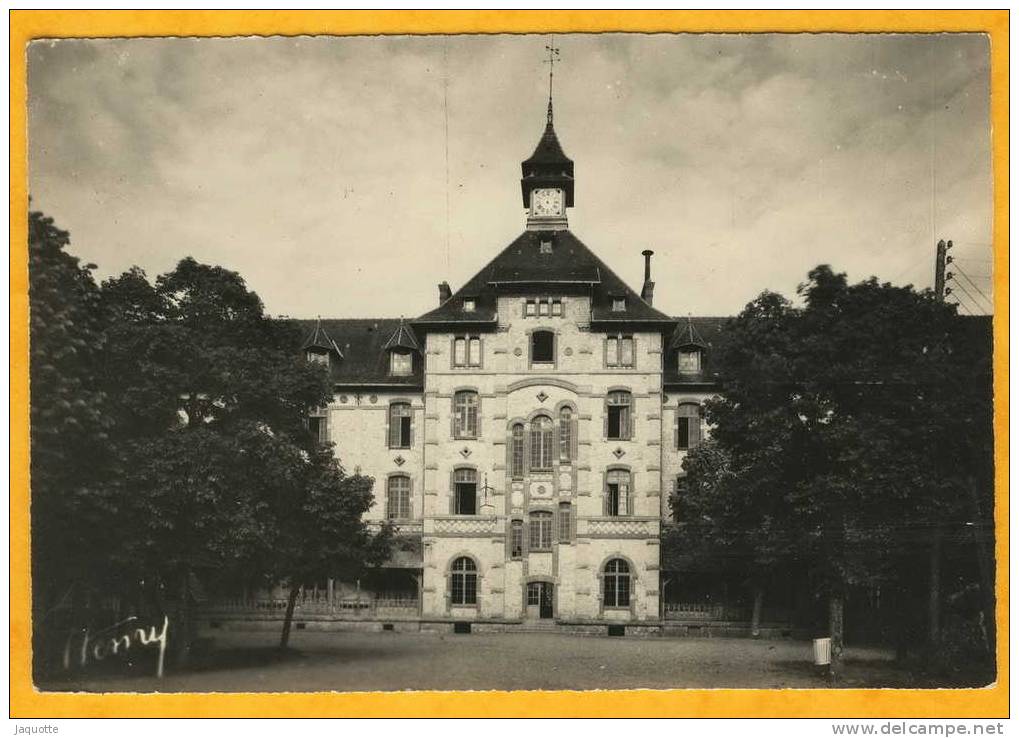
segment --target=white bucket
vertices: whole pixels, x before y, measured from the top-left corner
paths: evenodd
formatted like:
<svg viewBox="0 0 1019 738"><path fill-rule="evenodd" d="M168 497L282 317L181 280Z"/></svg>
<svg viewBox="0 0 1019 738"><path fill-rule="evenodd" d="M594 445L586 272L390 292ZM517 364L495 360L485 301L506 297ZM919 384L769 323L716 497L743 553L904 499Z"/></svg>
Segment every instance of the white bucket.
<svg viewBox="0 0 1019 738"><path fill-rule="evenodd" d="M814 664L820 666L831 664L831 638L817 638L813 640L813 646Z"/></svg>

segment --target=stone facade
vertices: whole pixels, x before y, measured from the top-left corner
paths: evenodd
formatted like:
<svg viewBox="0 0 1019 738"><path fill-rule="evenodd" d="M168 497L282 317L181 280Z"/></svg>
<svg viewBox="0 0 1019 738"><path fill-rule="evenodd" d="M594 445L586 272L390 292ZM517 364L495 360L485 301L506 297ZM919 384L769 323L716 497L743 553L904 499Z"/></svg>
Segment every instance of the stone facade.
<svg viewBox="0 0 1019 738"><path fill-rule="evenodd" d="M440 307L412 321L319 321L304 347L310 358L330 362L336 386L333 402L323 410L325 433L346 469L375 477L375 504L367 516L372 521L394 520L404 538L417 540L419 555L398 565L415 577L418 616L423 621L614 623L649 624L662 618L661 531L673 514L669 502L686 448L704 435L698 406L716 389L704 362L709 346L689 319L684 322L657 311L651 306L650 251L645 251L645 283L638 295L568 230L566 208L573 206L573 164L564 154L553 129L550 109L547 127L533 156L523 163L522 191L527 212L526 230L458 291L440 284Z"/></svg>

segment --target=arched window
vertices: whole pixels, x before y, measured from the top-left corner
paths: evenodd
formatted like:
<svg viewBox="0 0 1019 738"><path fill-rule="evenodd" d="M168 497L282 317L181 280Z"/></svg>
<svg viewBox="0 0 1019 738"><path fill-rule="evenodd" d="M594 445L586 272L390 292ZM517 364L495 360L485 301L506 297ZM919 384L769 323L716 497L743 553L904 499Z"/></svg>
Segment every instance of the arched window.
<svg viewBox="0 0 1019 738"><path fill-rule="evenodd" d="M469 390L455 392L453 410L453 437L457 439L474 439L478 437L478 396L476 392Z"/></svg>
<svg viewBox="0 0 1019 738"><path fill-rule="evenodd" d="M551 512L543 511L537 511L530 514L529 527L529 549L532 551L547 551L552 549L552 529L553 521Z"/></svg>
<svg viewBox="0 0 1019 738"><path fill-rule="evenodd" d="M562 407L559 413L559 457L561 461L567 462L572 460L573 454L573 410L569 407Z"/></svg>
<svg viewBox="0 0 1019 738"><path fill-rule="evenodd" d="M477 473L475 469L469 468L454 469L453 478L453 514L460 515L477 515Z"/></svg>
<svg viewBox="0 0 1019 738"><path fill-rule="evenodd" d="M702 413L700 405L692 403L686 403L678 405L676 428L676 449L694 449L702 439Z"/></svg>
<svg viewBox="0 0 1019 738"><path fill-rule="evenodd" d="M411 404L404 402L398 402L390 404L389 430L389 448L410 448L412 444L412 417Z"/></svg>
<svg viewBox="0 0 1019 738"><path fill-rule="evenodd" d="M514 478L522 478L524 475L524 466L525 462L524 449L524 425L521 423L517 423L512 426L511 433L511 476Z"/></svg>
<svg viewBox="0 0 1019 738"><path fill-rule="evenodd" d="M531 333L531 363L555 363L555 334L551 331L538 330Z"/></svg>
<svg viewBox="0 0 1019 738"><path fill-rule="evenodd" d="M605 504L605 514L609 516L621 516L629 514L631 494L630 496L631 481L630 472L622 469L612 469L607 472L606 477Z"/></svg>
<svg viewBox="0 0 1019 738"><path fill-rule="evenodd" d="M396 475L389 478L387 490L387 502L386 515L387 519L407 519L411 517L410 487L410 478L406 475Z"/></svg>
<svg viewBox="0 0 1019 738"><path fill-rule="evenodd" d="M521 559L523 554L523 520L513 520L511 523L511 532L510 555L510 559Z"/></svg>
<svg viewBox="0 0 1019 738"><path fill-rule="evenodd" d="M631 394L626 391L616 391L609 393L607 400L607 421L606 438L613 440L629 440L632 434L631 413L632 403Z"/></svg>
<svg viewBox="0 0 1019 738"><path fill-rule="evenodd" d="M604 592L604 598L603 603L605 607L629 607L630 603L631 580L629 566L624 559L613 559L606 563L603 576Z"/></svg>
<svg viewBox="0 0 1019 738"><path fill-rule="evenodd" d="M543 415L538 415L531 421L530 442L530 464L531 470L548 471L552 469L553 459L553 424L550 417Z"/></svg>
<svg viewBox="0 0 1019 738"><path fill-rule="evenodd" d="M474 561L468 557L456 558L451 567L450 577L451 581L451 604L460 606L477 605L477 567Z"/></svg>

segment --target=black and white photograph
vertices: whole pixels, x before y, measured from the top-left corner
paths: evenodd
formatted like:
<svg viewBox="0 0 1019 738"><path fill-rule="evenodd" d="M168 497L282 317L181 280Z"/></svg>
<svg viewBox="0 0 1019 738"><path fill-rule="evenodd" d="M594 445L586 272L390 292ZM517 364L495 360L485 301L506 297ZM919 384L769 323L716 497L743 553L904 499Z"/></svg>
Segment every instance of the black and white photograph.
<svg viewBox="0 0 1019 738"><path fill-rule="evenodd" d="M998 680L992 319L995 309L990 40L984 33L616 33L70 38L35 39L27 46L32 680L37 691L57 693L209 693L696 689L956 689L992 686Z"/></svg>

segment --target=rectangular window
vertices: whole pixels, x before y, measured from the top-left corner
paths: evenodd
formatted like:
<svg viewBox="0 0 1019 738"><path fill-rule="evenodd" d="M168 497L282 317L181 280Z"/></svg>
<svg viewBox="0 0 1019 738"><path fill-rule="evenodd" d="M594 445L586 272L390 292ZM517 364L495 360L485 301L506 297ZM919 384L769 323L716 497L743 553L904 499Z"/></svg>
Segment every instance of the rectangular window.
<svg viewBox="0 0 1019 738"><path fill-rule="evenodd" d="M413 372L413 355L410 353L404 353L396 351L391 351L391 363L390 372L392 376L410 376Z"/></svg>
<svg viewBox="0 0 1019 738"><path fill-rule="evenodd" d="M478 396L476 392L470 391L460 391L454 394L453 413L453 437L459 439L474 439L478 437Z"/></svg>
<svg viewBox="0 0 1019 738"><path fill-rule="evenodd" d="M481 365L481 342L479 336L455 336L453 344L453 363L454 367L477 367Z"/></svg>
<svg viewBox="0 0 1019 738"><path fill-rule="evenodd" d="M621 516L629 514L630 480L630 472L623 470L610 470L606 476L605 509L605 514L609 516Z"/></svg>
<svg viewBox="0 0 1019 738"><path fill-rule="evenodd" d="M702 435L701 409L699 405L691 404L682 404L678 407L677 416L677 448L681 450L687 450L695 448L699 445Z"/></svg>
<svg viewBox="0 0 1019 738"><path fill-rule="evenodd" d="M533 551L547 551L551 550L552 544L552 514L548 512L537 512L531 514L530 520L529 541L529 548Z"/></svg>
<svg viewBox="0 0 1019 738"><path fill-rule="evenodd" d="M536 315L537 309L536 300L527 300L525 303L525 316L532 317Z"/></svg>
<svg viewBox="0 0 1019 738"><path fill-rule="evenodd" d="M387 501L387 509L386 513L387 519L407 519L411 518L410 485L410 480L408 476L393 476L388 480Z"/></svg>
<svg viewBox="0 0 1019 738"><path fill-rule="evenodd" d="M539 316L549 316L549 304L548 300L543 299L538 302L538 312Z"/></svg>
<svg viewBox="0 0 1019 738"><path fill-rule="evenodd" d="M412 412L411 407L408 403L393 403L390 407L389 448L410 448L412 444L411 437Z"/></svg>
<svg viewBox="0 0 1019 738"><path fill-rule="evenodd" d="M555 359L555 335L552 331L536 330L531 335L531 363L554 363Z"/></svg>
<svg viewBox="0 0 1019 738"><path fill-rule="evenodd" d="M620 352L619 365L622 367L634 367L634 341L632 336L625 336L620 339Z"/></svg>
<svg viewBox="0 0 1019 738"><path fill-rule="evenodd" d="M628 607L630 599L630 580L628 576L612 576L608 575L604 577L605 607Z"/></svg>
<svg viewBox="0 0 1019 738"><path fill-rule="evenodd" d="M518 479L524 477L524 424L516 423L511 430L511 476Z"/></svg>
<svg viewBox="0 0 1019 738"><path fill-rule="evenodd" d="M624 297L616 297L612 299L612 312L624 312L626 309L626 301Z"/></svg>
<svg viewBox="0 0 1019 738"><path fill-rule="evenodd" d="M612 367L633 368L635 364L635 345L633 336L625 335L618 336L609 336L606 340L606 367Z"/></svg>
<svg viewBox="0 0 1019 738"><path fill-rule="evenodd" d="M521 559L523 555L523 521L519 520L513 520L511 524L511 559Z"/></svg>
<svg viewBox="0 0 1019 738"><path fill-rule="evenodd" d="M477 475L473 469L459 469L454 472L454 490L453 513L457 515L477 515Z"/></svg>
<svg viewBox="0 0 1019 738"><path fill-rule="evenodd" d="M466 312L474 312L476 307L475 299L469 298L465 298L463 302L463 310Z"/></svg>
<svg viewBox="0 0 1019 738"><path fill-rule="evenodd" d="M541 596L542 588L541 583L536 582L532 582L527 584L527 606L539 606L541 603Z"/></svg>
<svg viewBox="0 0 1019 738"><path fill-rule="evenodd" d="M614 392L609 395L607 407L607 438L611 440L629 440L631 435L630 428L631 397L628 392Z"/></svg>
<svg viewBox="0 0 1019 738"><path fill-rule="evenodd" d="M561 503L559 510L559 522L558 539L560 543L569 543L572 538L572 506L568 503Z"/></svg>
<svg viewBox="0 0 1019 738"><path fill-rule="evenodd" d="M678 368L681 373L697 373L701 371L701 352L698 350L681 350L679 354Z"/></svg>
<svg viewBox="0 0 1019 738"><path fill-rule="evenodd" d="M551 312L552 316L563 316L563 305L561 299L554 299L551 304Z"/></svg>
<svg viewBox="0 0 1019 738"><path fill-rule="evenodd" d="M329 442L328 421L326 416L323 414L321 415L313 415L308 418L308 426L309 430L316 439L319 444L324 444Z"/></svg>

